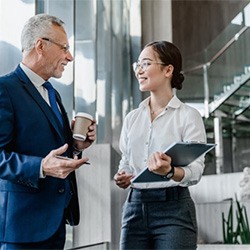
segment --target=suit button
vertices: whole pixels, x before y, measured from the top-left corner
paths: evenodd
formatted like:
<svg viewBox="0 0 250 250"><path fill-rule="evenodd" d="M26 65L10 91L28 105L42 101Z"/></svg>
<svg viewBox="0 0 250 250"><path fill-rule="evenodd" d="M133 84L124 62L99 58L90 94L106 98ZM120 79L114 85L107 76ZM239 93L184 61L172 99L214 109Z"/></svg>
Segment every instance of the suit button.
<svg viewBox="0 0 250 250"><path fill-rule="evenodd" d="M62 188L57 191L60 193L64 193L66 191L64 190L66 189Z"/></svg>

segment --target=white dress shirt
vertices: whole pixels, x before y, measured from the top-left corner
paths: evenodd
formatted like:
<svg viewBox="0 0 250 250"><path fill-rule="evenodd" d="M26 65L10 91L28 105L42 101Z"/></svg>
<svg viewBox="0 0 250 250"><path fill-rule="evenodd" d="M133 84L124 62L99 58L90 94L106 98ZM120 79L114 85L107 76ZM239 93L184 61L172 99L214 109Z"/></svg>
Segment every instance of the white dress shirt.
<svg viewBox="0 0 250 250"><path fill-rule="evenodd" d="M138 108L130 112L125 118L120 138L120 148L122 155L119 166L119 171L123 170L136 175L147 166L147 160L151 154L157 151L164 152L166 148L175 142L197 141L206 143L206 134L202 118L199 112L195 109L183 103L174 95L164 110L151 122L149 103L150 97L141 102ZM200 179L204 170L204 155L188 166L183 167L185 174L184 178L179 183L172 180L158 183L154 188L158 187L183 186L195 185Z"/></svg>
<svg viewBox="0 0 250 250"><path fill-rule="evenodd" d="M44 84L45 80L38 75L22 63L20 63L20 66L25 73L29 79L37 89L46 102L50 105L48 94L48 93L47 89L42 86Z"/></svg>

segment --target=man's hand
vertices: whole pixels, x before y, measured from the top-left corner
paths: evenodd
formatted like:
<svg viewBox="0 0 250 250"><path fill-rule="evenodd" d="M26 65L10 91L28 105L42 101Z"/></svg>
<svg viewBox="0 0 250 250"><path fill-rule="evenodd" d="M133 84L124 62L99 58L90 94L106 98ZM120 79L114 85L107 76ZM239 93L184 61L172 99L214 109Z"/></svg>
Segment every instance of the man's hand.
<svg viewBox="0 0 250 250"><path fill-rule="evenodd" d="M92 123L89 127L89 130L87 134L87 137L85 141L82 141L74 139L74 148L80 151L81 151L90 146L96 139L96 122L94 119ZM76 120L72 120L71 125L71 126L72 132L74 127L75 121Z"/></svg>
<svg viewBox="0 0 250 250"><path fill-rule="evenodd" d="M86 156L78 160L76 156L74 159L66 160L68 159L60 159L55 157L55 156L59 156L63 154L67 149L69 144L65 144L65 145L57 149L51 151L42 161L42 166L43 172L45 176L50 176L58 178L64 179L73 171L77 169L89 160Z"/></svg>
<svg viewBox="0 0 250 250"><path fill-rule="evenodd" d="M134 175L130 173L126 173L125 171L121 171L123 172L119 172L115 174L114 179L115 182L117 186L119 186L121 188L125 189L131 184L131 180L134 176Z"/></svg>

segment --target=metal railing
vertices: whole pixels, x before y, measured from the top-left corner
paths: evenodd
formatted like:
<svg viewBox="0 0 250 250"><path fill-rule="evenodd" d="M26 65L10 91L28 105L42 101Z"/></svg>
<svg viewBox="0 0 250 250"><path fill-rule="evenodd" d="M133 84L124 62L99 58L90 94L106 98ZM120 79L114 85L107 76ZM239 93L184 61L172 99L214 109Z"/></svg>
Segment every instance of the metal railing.
<svg viewBox="0 0 250 250"><path fill-rule="evenodd" d="M204 105L205 113L204 111L205 118L208 118L209 116L209 89L208 74L208 70L211 66L213 64L231 47L234 43L238 41L238 40L246 31L249 27L248 26L244 26L241 30L234 35L225 45L214 54L210 60L206 62L190 68L183 70L183 74L187 75L191 73L192 72L203 69L203 74L204 94Z"/></svg>

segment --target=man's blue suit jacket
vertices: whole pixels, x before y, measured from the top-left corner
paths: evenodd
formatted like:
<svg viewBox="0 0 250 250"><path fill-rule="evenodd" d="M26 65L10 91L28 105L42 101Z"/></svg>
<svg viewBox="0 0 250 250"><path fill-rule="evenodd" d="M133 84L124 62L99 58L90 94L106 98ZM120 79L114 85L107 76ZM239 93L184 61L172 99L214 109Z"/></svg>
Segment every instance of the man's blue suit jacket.
<svg viewBox="0 0 250 250"><path fill-rule="evenodd" d="M58 100L64 121L64 128L60 127L60 124L50 107L27 77L19 65L14 72L0 78L0 242L33 242L42 241L48 238L55 233L59 226L65 213L68 224L75 225L79 223L79 211L75 173L71 173L66 179L47 177L43 179L39 179L39 174L41 161L50 151L59 147L67 142L70 146L66 156L72 156L72 136L66 112L61 103L59 93ZM68 203L70 196L72 201Z"/></svg>

